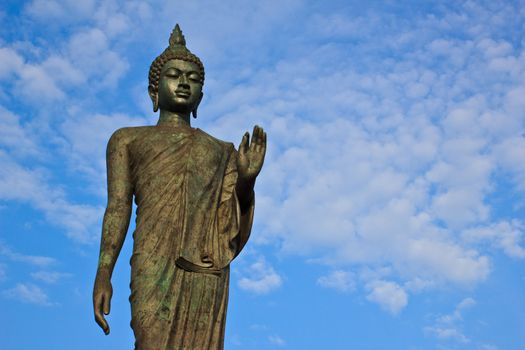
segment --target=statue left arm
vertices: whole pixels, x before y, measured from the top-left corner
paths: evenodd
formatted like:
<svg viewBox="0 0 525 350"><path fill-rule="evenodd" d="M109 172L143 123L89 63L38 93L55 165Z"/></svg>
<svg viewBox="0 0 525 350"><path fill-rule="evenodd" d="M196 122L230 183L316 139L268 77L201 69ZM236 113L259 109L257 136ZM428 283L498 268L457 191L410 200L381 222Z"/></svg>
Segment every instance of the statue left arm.
<svg viewBox="0 0 525 350"><path fill-rule="evenodd" d="M237 156L237 166L238 176L236 186L236 192L239 202L242 215L249 209L254 197L254 188L256 179L262 168L264 161L266 150L266 134L262 128L256 125L253 130L251 142L250 141L250 136L248 132L245 133L241 142Z"/></svg>

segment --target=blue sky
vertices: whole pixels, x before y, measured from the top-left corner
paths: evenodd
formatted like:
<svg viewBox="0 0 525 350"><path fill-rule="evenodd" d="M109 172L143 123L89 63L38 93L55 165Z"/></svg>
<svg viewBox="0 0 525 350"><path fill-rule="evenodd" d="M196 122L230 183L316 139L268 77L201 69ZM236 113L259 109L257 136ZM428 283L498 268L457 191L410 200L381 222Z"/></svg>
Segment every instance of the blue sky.
<svg viewBox="0 0 525 350"><path fill-rule="evenodd" d="M0 9L0 348L8 350L51 349L132 349L133 338L129 323L129 265L132 225L114 274L110 337L105 337L93 320L91 298L105 201L105 147L110 134L119 127L157 123L147 93L147 74L151 61L166 47L173 25L180 23L190 49L202 59L206 69L205 96L193 125L238 145L245 130L258 123L267 130L269 146L264 168L256 184L256 214L250 242L233 264L225 349L375 349L426 350L431 349L524 350L525 302L525 221L525 7L523 1L265 1L191 1L3 0Z"/></svg>

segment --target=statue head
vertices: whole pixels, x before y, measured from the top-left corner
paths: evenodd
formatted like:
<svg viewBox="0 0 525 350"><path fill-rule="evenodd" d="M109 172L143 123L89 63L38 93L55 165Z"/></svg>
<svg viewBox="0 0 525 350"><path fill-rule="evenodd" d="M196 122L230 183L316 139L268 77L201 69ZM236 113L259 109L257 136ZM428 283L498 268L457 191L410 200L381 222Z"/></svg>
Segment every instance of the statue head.
<svg viewBox="0 0 525 350"><path fill-rule="evenodd" d="M153 103L153 108L155 112L160 108L175 111L192 112L193 116L197 117L197 109L203 95L202 88L204 81L204 67L200 59L186 48L186 44L185 39L178 24L177 24L171 34L168 48L152 62L149 72L149 81L148 92Z"/></svg>

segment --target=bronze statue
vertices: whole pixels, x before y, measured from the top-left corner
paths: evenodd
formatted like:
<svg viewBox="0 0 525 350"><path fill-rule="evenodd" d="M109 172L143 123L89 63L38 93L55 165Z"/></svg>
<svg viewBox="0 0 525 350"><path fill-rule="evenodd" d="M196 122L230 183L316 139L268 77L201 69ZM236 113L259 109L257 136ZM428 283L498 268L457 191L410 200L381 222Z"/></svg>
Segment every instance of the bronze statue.
<svg viewBox="0 0 525 350"><path fill-rule="evenodd" d="M197 108L203 96L204 68L200 59L188 50L181 30L177 24L171 35L168 48L154 60L150 68L148 89L155 111L161 110L157 126L130 127L117 130L110 138L107 149L108 204L104 217L99 261L93 294L95 319L105 333L109 335L109 326L103 315L109 313L112 293L111 276L129 226L133 195L137 206L136 225L131 266L131 326L135 335L135 348L139 350L190 349L194 350L223 349L229 282L229 265L245 245L250 234L254 208L254 184L263 164L266 148L266 133L258 126L254 127L252 137L246 132L237 151L232 143L221 141L190 125L190 114L197 117Z"/></svg>

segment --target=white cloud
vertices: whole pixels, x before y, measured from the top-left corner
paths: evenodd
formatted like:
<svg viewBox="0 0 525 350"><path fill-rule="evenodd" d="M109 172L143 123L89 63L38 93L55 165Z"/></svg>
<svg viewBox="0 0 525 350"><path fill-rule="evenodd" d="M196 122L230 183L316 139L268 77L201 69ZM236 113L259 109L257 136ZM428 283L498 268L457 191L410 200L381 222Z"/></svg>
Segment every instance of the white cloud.
<svg viewBox="0 0 525 350"><path fill-rule="evenodd" d="M366 287L369 291L367 299L380 305L385 310L395 315L399 313L408 303L408 296L404 289L395 282L380 280L369 282Z"/></svg>
<svg viewBox="0 0 525 350"><path fill-rule="evenodd" d="M0 80L5 80L12 84L12 93L14 97L41 107L43 103L60 101L64 103L65 97L78 99L72 88L79 88L84 91L83 95L91 96L103 89L114 88L129 67L126 57L115 49L116 44L111 40L113 36L129 34L130 20L127 14L121 14L118 7L103 15L99 9L105 5L103 1L96 11L98 22L83 26L73 27L71 35L46 41L45 37L37 44L28 43L25 45L14 42L11 47L0 47ZM35 19L47 21L47 25L51 26L60 24L65 25L76 20L91 19L95 11L95 0L71 1L44 1L36 0L25 6L25 13ZM131 35L126 41L130 41ZM33 51L37 51L36 56Z"/></svg>
<svg viewBox="0 0 525 350"><path fill-rule="evenodd" d="M238 143L243 131L260 122L268 132L269 148L266 163L257 185L257 212L255 226L261 233L251 239L256 244L278 244L285 253L313 256L320 262L351 269L389 267L387 291L398 296L390 310L401 308L408 294L448 284L472 286L485 280L491 271L491 250L485 243L515 258L523 257L521 224L510 219L502 222L495 217L489 194L498 190L500 173L511 173L518 189L525 188L523 149L525 52L521 46L501 38L506 21L521 20L509 4L493 9L469 2L439 16L416 16L411 22L376 14L328 15L321 13L307 19L292 41L284 43L273 40L301 3L292 0L275 13L273 1L225 6L209 2L204 5L166 3L160 7L161 18L152 16L152 6L142 1L119 3L83 1L79 3L36 0L26 6L26 13L37 19L65 21L64 13L77 13L76 18L95 18L79 28L36 63L27 61L20 49L4 48L0 50L0 79L12 79L20 86L26 84L31 92L53 99L60 98L76 83L109 97L129 67L125 52L132 47L166 47L166 29L173 26L171 14L176 5L190 46L210 68L206 84L207 94L198 122L214 135ZM83 173L96 190L101 190L105 171L104 150L110 132L123 125L150 124L141 118L132 118L114 112L120 105L104 114L75 113L89 104L67 105L76 117L60 124L66 157L76 171ZM7 185L20 187L10 195L0 181L0 196L28 201L80 237L95 235L85 233L101 213L101 209L70 204L65 195L38 179L45 175L41 168L23 168L9 164L18 178L9 177ZM281 278L271 275L241 279L250 288L264 290L263 285L281 285ZM222 18L216 14L228 13L232 19L211 34L208 29ZM367 279L371 294L380 299L380 286ZM11 118L9 124L15 136L19 123ZM253 16L233 16L249 7ZM147 33L135 36L134 26ZM282 54L265 55L265 48ZM43 193L52 193L51 200L44 200ZM342 47L340 38L353 43ZM331 284L329 274L323 282ZM203 5L210 11L201 14Z"/></svg>
<svg viewBox="0 0 525 350"><path fill-rule="evenodd" d="M254 331L266 331L268 330L268 326L264 324L251 324L249 328Z"/></svg>
<svg viewBox="0 0 525 350"><path fill-rule="evenodd" d="M36 266L42 267L46 267L52 265L56 263L56 259L50 257L44 256L27 255L14 251L7 245L0 241L0 255L5 257L12 261L25 263Z"/></svg>
<svg viewBox="0 0 525 350"><path fill-rule="evenodd" d="M42 289L35 285L31 284L27 284L19 283L13 288L3 291L2 294L6 297L20 301L25 303L29 303L44 306L50 306L55 305L49 301L49 297L47 295Z"/></svg>
<svg viewBox="0 0 525 350"><path fill-rule="evenodd" d="M355 283L353 274L349 272L342 270L336 270L327 275L319 277L317 281L317 284L323 287L328 288L332 288L342 292L347 292L355 290Z"/></svg>
<svg viewBox="0 0 525 350"><path fill-rule="evenodd" d="M72 276L73 275L69 273L65 273L54 271L38 271L30 274L34 279L42 281L51 284L53 284L64 278L67 278Z"/></svg>
<svg viewBox="0 0 525 350"><path fill-rule="evenodd" d="M25 102L35 103L40 106L46 102L52 102L61 100L67 95L63 88L84 83L86 77L65 58L57 55L53 55L39 63L34 62L30 63L18 52L12 48L5 47L0 49L0 63L3 67L0 70L0 78L13 83L11 94L17 98L21 99Z"/></svg>
<svg viewBox="0 0 525 350"><path fill-rule="evenodd" d="M1 106L0 107L0 147L7 147L14 155L38 155L40 152L37 145L34 141L34 135L21 125L20 118L19 116Z"/></svg>
<svg viewBox="0 0 525 350"><path fill-rule="evenodd" d="M462 232L474 228L489 229L498 223L490 197L501 185L500 171L512 171L514 175L525 174L519 152L525 118L521 102L525 64L525 51L517 44L494 38L502 27L498 22L490 29L462 32L466 21L474 27L482 20L491 23L510 8L503 5L499 14L477 5L478 15L472 17L464 4L461 17L445 12L442 19L423 17L409 23L388 22L384 37L371 30L380 19L340 14L334 17L320 15L306 31L312 45L301 43L300 55L290 50L274 64L258 70L248 70L241 83L230 82L227 76L220 76L209 86L213 95L206 108L209 114L221 116L210 123L212 133L237 142L244 130L259 122L268 133L269 147L265 165L257 184L258 208L255 225L262 234L252 239L255 244L279 244L285 253L319 257L316 261L357 271L364 266L391 266L389 277L406 293L414 293L445 285L473 286L485 280L492 270L491 257L493 250L462 238ZM521 228L517 225L505 239L489 239L497 247L518 257ZM494 59L513 61L512 74L494 69ZM341 47L332 39L339 35L345 38L360 37L356 45ZM351 28L358 23L360 33L351 33ZM396 58L382 56L387 48ZM364 40L370 32L377 34L372 40ZM326 31L318 35L318 27ZM516 140L502 147L509 139Z"/></svg>
<svg viewBox="0 0 525 350"><path fill-rule="evenodd" d="M129 64L124 56L115 51L111 46L112 45L106 34L100 28L93 28L78 32L72 35L67 45L68 55L73 65L82 69L82 71L90 76L91 82L95 88L101 89L109 87L115 87L119 80L127 70L129 68Z"/></svg>
<svg viewBox="0 0 525 350"><path fill-rule="evenodd" d="M36 0L26 5L26 9L27 13L37 18L59 18L63 16L65 11L59 3L55 1Z"/></svg>
<svg viewBox="0 0 525 350"><path fill-rule="evenodd" d="M442 340L453 340L462 343L469 343L470 339L468 338L457 329L455 328L428 327L426 327L425 330L426 333L431 334Z"/></svg>
<svg viewBox="0 0 525 350"><path fill-rule="evenodd" d="M61 100L66 96L64 92L57 84L54 78L39 65L27 64L18 72L19 78L14 87L14 91L34 102L51 101Z"/></svg>
<svg viewBox="0 0 525 350"><path fill-rule="evenodd" d="M416 277L404 283L403 287L406 291L414 293L418 293L435 287L436 286L436 282L432 280L427 280L420 278Z"/></svg>
<svg viewBox="0 0 525 350"><path fill-rule="evenodd" d="M444 315L437 318L437 322L443 324L452 324L458 321L463 321L462 314L463 311L476 305L476 304L475 300L469 297L462 300L456 307L453 313L451 314Z"/></svg>
<svg viewBox="0 0 525 350"><path fill-rule="evenodd" d="M461 327L463 320L463 315L466 310L476 305L476 301L472 298L468 297L459 302L454 311L450 314L442 315L435 318L434 325L425 327L423 329L426 334L432 335L441 340L445 340L457 342L464 344L471 342L469 338L463 334Z"/></svg>
<svg viewBox="0 0 525 350"><path fill-rule="evenodd" d="M481 350L498 350L498 347L494 345L490 344L482 344L481 346Z"/></svg>
<svg viewBox="0 0 525 350"><path fill-rule="evenodd" d="M512 176L519 190L525 193L525 156L522 151L525 146L525 138L520 135L515 135L515 136L507 138L499 143L494 149L494 153L498 160L498 162L502 168L507 170ZM525 93L523 98L525 99Z"/></svg>
<svg viewBox="0 0 525 350"><path fill-rule="evenodd" d="M135 118L122 114L118 114L106 115L102 114L86 115L81 113L80 117L78 117L66 120L61 126L60 131L65 139L64 152L74 170L81 173L85 176L95 192L102 196L106 196L105 186L106 182L106 146L112 133L118 129L124 127L153 124L144 118Z"/></svg>
<svg viewBox="0 0 525 350"><path fill-rule="evenodd" d="M95 225L101 221L103 210L102 208L89 205L75 204L68 201L61 189L50 187L46 181L47 177L45 172L40 169L27 169L15 162L5 153L0 150L0 159L3 165L0 169L0 199L5 200L13 200L25 202L42 211L48 220L53 223L63 227L69 237L77 241L86 243L94 240L98 235L93 232Z"/></svg>
<svg viewBox="0 0 525 350"><path fill-rule="evenodd" d="M489 226L472 228L464 230L461 236L463 240L469 243L483 243L487 242L496 248L501 249L507 255L513 258L525 259L525 249L520 245L523 235L523 223L518 220L512 220L510 221L502 221L494 223Z"/></svg>
<svg viewBox="0 0 525 350"><path fill-rule="evenodd" d="M274 270L272 266L267 263L262 257L241 272L242 275L237 282L238 286L242 289L257 294L266 294L278 288L282 285L282 277Z"/></svg>
<svg viewBox="0 0 525 350"><path fill-rule="evenodd" d="M242 346L242 342L238 334L232 334L228 339L229 342L235 346L238 347Z"/></svg>
<svg viewBox="0 0 525 350"><path fill-rule="evenodd" d="M6 47L0 47L0 79L4 79L9 78L15 73L20 71L24 65L24 59L14 50L10 48Z"/></svg>
<svg viewBox="0 0 525 350"><path fill-rule="evenodd" d="M54 0L33 0L33 1L25 5L24 9L25 13L31 17L31 18L51 24L56 23L72 22L87 18L92 14L94 10L95 0L64 0L60 1Z"/></svg>
<svg viewBox="0 0 525 350"><path fill-rule="evenodd" d="M284 339L277 335L271 335L269 336L268 337L268 341L273 345L282 346L286 345L286 343Z"/></svg>
<svg viewBox="0 0 525 350"><path fill-rule="evenodd" d="M73 87L79 87L92 93L116 84L128 65L125 60L113 50L112 43L104 32L97 28L83 29L73 31L73 35L57 42L49 43L49 47L34 55L30 54L27 45L16 45L0 48L0 80L5 80L6 84L12 84L12 97L22 99L24 103L37 102L45 115L47 108L42 108L42 104L63 99ZM35 155L41 151L42 144L37 141L45 135L46 141L53 140L51 146L63 143L47 119L35 120L22 126L18 116L1 107L0 112L0 145L8 148L8 152L0 151L0 159L5 162L0 182L0 199L25 201L43 212L49 221L66 228L68 236L83 242L92 241L96 236L92 231L101 218L103 208L72 203L66 197L63 184L58 188L50 184L49 172L42 166L25 167L13 159L13 155ZM75 132L75 127L70 121L65 124L64 130L69 133L65 139L73 144L74 151L66 156L76 169L84 170L95 190L104 193L105 173L105 161L104 150L112 130L100 130L104 123L104 117L95 115L94 119L85 123ZM47 4L39 1L35 1L26 7L26 13L56 20L53 16L62 16L57 11L71 15L79 12L88 12L92 6L86 1L80 2L51 2ZM74 98L65 102L66 114L85 115L81 106L85 103ZM125 123L114 125L125 126L137 124L126 117ZM92 144L82 143L86 139L93 141L101 141ZM85 136L86 130L92 131L89 135L95 140ZM93 148L99 151L94 157ZM123 120L117 116L114 120ZM113 29L118 27L114 22Z"/></svg>
<svg viewBox="0 0 525 350"><path fill-rule="evenodd" d="M57 83L68 86L73 86L82 84L86 82L86 77L83 72L80 71L81 67L75 67L71 62L64 58L59 56L49 56L41 65L43 70L45 70L48 74L54 78Z"/></svg>

